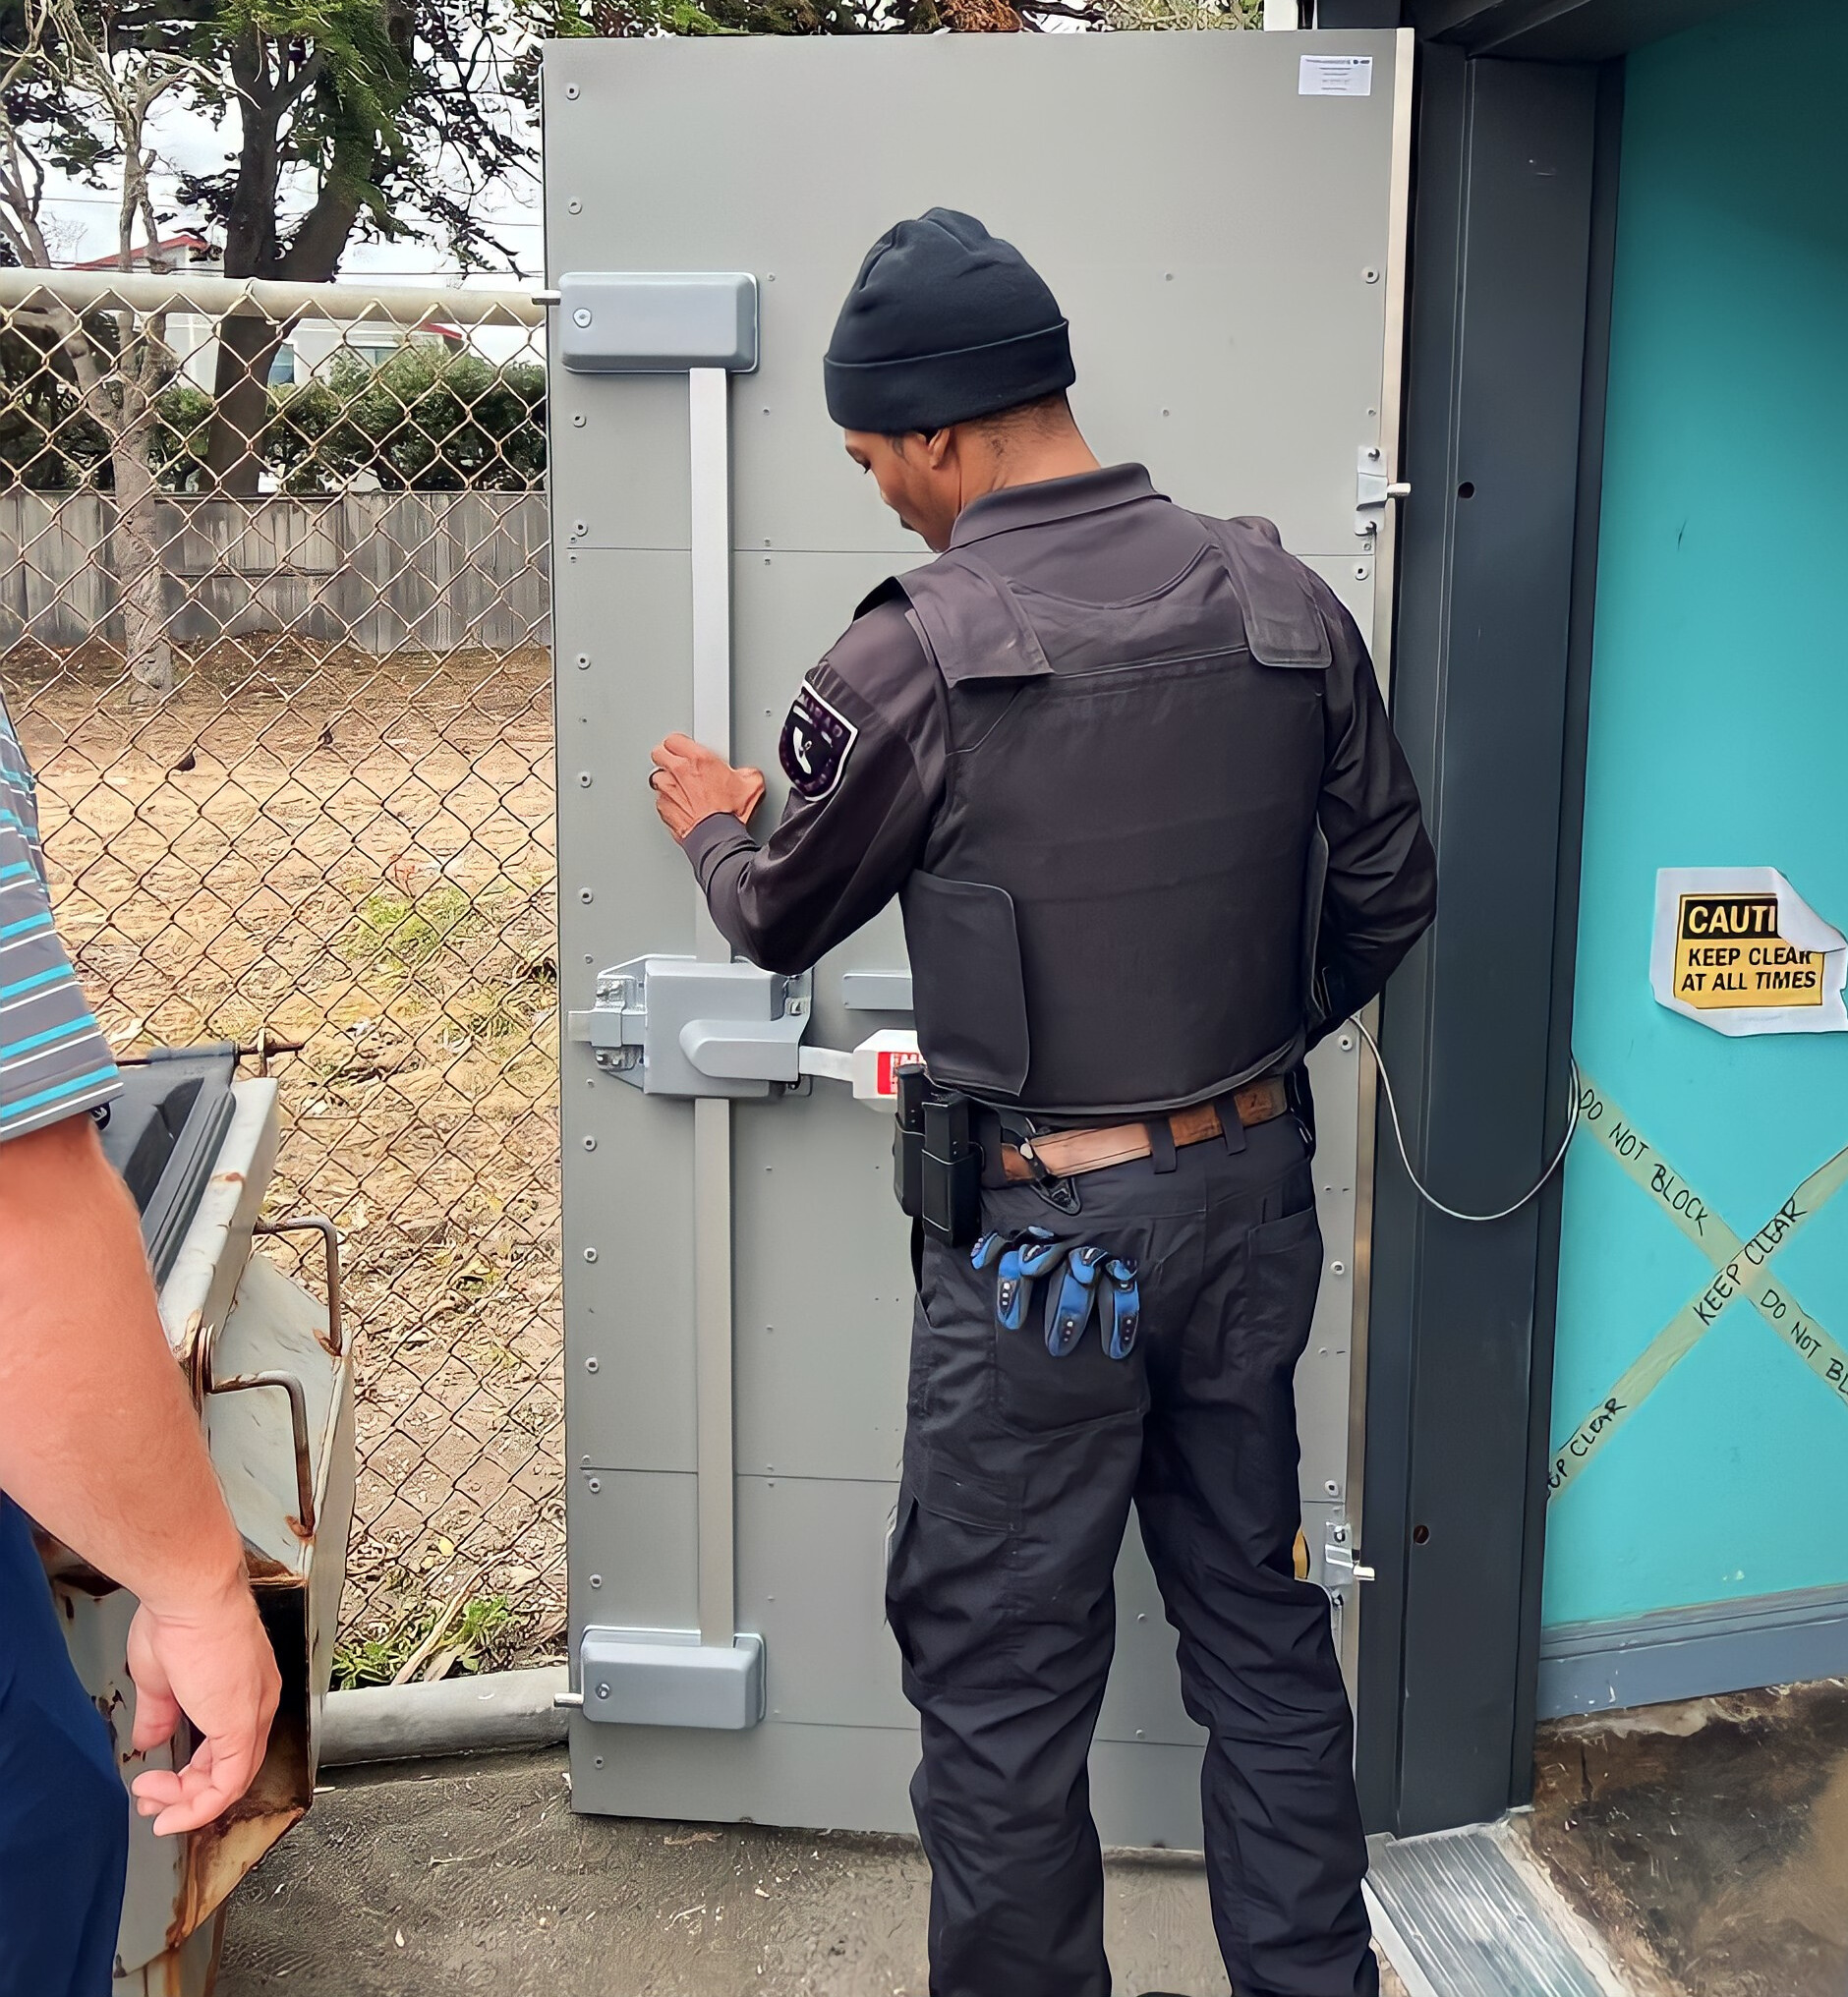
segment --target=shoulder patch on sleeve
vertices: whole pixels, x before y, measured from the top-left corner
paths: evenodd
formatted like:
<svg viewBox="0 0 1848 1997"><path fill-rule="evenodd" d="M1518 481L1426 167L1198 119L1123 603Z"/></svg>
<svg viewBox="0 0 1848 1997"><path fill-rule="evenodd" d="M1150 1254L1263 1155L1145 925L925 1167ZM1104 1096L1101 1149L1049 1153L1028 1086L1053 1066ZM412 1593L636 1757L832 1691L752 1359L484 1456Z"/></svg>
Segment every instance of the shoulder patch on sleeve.
<svg viewBox="0 0 1848 1997"><path fill-rule="evenodd" d="M795 792L809 802L819 802L837 789L860 730L805 681L799 689L782 729L779 747L780 762Z"/></svg>

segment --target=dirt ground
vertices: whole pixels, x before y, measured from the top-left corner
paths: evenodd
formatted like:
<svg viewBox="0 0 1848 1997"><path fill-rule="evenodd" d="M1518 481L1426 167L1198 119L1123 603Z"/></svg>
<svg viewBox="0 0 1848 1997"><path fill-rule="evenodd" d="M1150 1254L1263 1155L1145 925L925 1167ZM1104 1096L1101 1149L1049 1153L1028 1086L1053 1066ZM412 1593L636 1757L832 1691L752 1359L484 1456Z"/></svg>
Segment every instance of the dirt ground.
<svg viewBox="0 0 1848 1997"><path fill-rule="evenodd" d="M445 1614L427 1670L461 1648L492 1665L549 1652L563 1617L557 1213L555 884L549 658L543 648L375 656L260 634L182 657L180 687L157 713L138 709L108 649L62 655L20 647L0 659L0 682L34 770L60 925L117 1050L216 1040L302 1042L301 1053L276 1057L285 1130L271 1210L328 1213L341 1228L348 1311L359 1352L361 1480L348 1600L349 1669L391 1667Z"/></svg>
<svg viewBox="0 0 1848 1997"><path fill-rule="evenodd" d="M1663 1988L1691 1997L1839 1997L1848 1986L1848 1683L1836 1681L1557 1722L1542 1730L1536 1752L1536 1795L1529 1828L1534 1850L1577 1910L1598 1930L1639 1989Z"/></svg>
<svg viewBox="0 0 1848 1997"><path fill-rule="evenodd" d="M562 1753L340 1772L306 1819L247 1880L231 1904L217 1997L450 1997L474 1989L521 1997L924 1997L928 1872L915 1842L902 1838L574 1817ZM1199 1860L1184 1854L1114 1854L1107 1865L1106 1936L1120 1991L1227 1997ZM1388 1971L1384 1997L1406 1997Z"/></svg>

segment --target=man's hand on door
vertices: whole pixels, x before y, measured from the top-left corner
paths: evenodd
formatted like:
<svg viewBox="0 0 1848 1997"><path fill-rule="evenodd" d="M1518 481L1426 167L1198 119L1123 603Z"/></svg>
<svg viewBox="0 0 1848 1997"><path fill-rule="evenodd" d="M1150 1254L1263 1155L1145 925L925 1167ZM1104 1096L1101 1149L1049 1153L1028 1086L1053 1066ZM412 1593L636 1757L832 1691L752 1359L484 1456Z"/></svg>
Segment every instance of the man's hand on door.
<svg viewBox="0 0 1848 1997"><path fill-rule="evenodd" d="M754 768L733 768L712 750L680 733L673 733L652 751L650 784L656 795L658 813L676 842L682 841L695 825L714 814L730 814L746 826L766 793L764 772Z"/></svg>

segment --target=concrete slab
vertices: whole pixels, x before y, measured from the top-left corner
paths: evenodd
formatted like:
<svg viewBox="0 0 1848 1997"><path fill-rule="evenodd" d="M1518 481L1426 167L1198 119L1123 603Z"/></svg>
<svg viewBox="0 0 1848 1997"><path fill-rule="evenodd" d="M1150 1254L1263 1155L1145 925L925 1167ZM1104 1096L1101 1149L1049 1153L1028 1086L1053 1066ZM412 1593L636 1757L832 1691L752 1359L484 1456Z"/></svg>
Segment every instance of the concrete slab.
<svg viewBox="0 0 1848 1997"><path fill-rule="evenodd" d="M491 1989L499 1997L735 1997L752 1990L796 1997L923 1997L928 1870L911 1840L573 1817L560 1754L343 1774L239 1894L228 1923L219 1997L281 1989L295 1997L393 1997ZM1154 1984L1202 1997L1222 1997L1227 1986L1210 1931L1203 1876L1196 1860L1163 1854L1112 1864L1109 1940L1126 1988Z"/></svg>
<svg viewBox="0 0 1848 1997"><path fill-rule="evenodd" d="M928 1869L912 1840L573 1817L561 1753L339 1772L304 1822L247 1880L231 1905L217 1997L456 1997L469 1990L531 1997L924 1997ZM1108 1938L1119 1988L1227 1997L1199 1861L1181 1854L1117 1856L1108 1864Z"/></svg>

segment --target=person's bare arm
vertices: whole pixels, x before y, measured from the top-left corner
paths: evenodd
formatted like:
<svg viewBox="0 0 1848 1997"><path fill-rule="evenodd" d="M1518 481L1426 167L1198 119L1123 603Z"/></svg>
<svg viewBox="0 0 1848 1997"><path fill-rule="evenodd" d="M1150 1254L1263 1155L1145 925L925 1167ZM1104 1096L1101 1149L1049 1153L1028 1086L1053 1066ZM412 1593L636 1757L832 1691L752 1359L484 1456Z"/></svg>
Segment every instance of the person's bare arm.
<svg viewBox="0 0 1848 1997"><path fill-rule="evenodd" d="M161 1833L197 1828L241 1797L261 1761L280 1680L245 1576L242 1543L223 1501L190 1398L161 1329L133 1203L104 1158L88 1115L77 1115L0 1144L0 1487L50 1533L140 1598L128 1658L138 1690L135 1746L145 1750L170 1737L183 1710L204 1740L183 1772L150 1771L136 1779L138 1805Z"/></svg>

